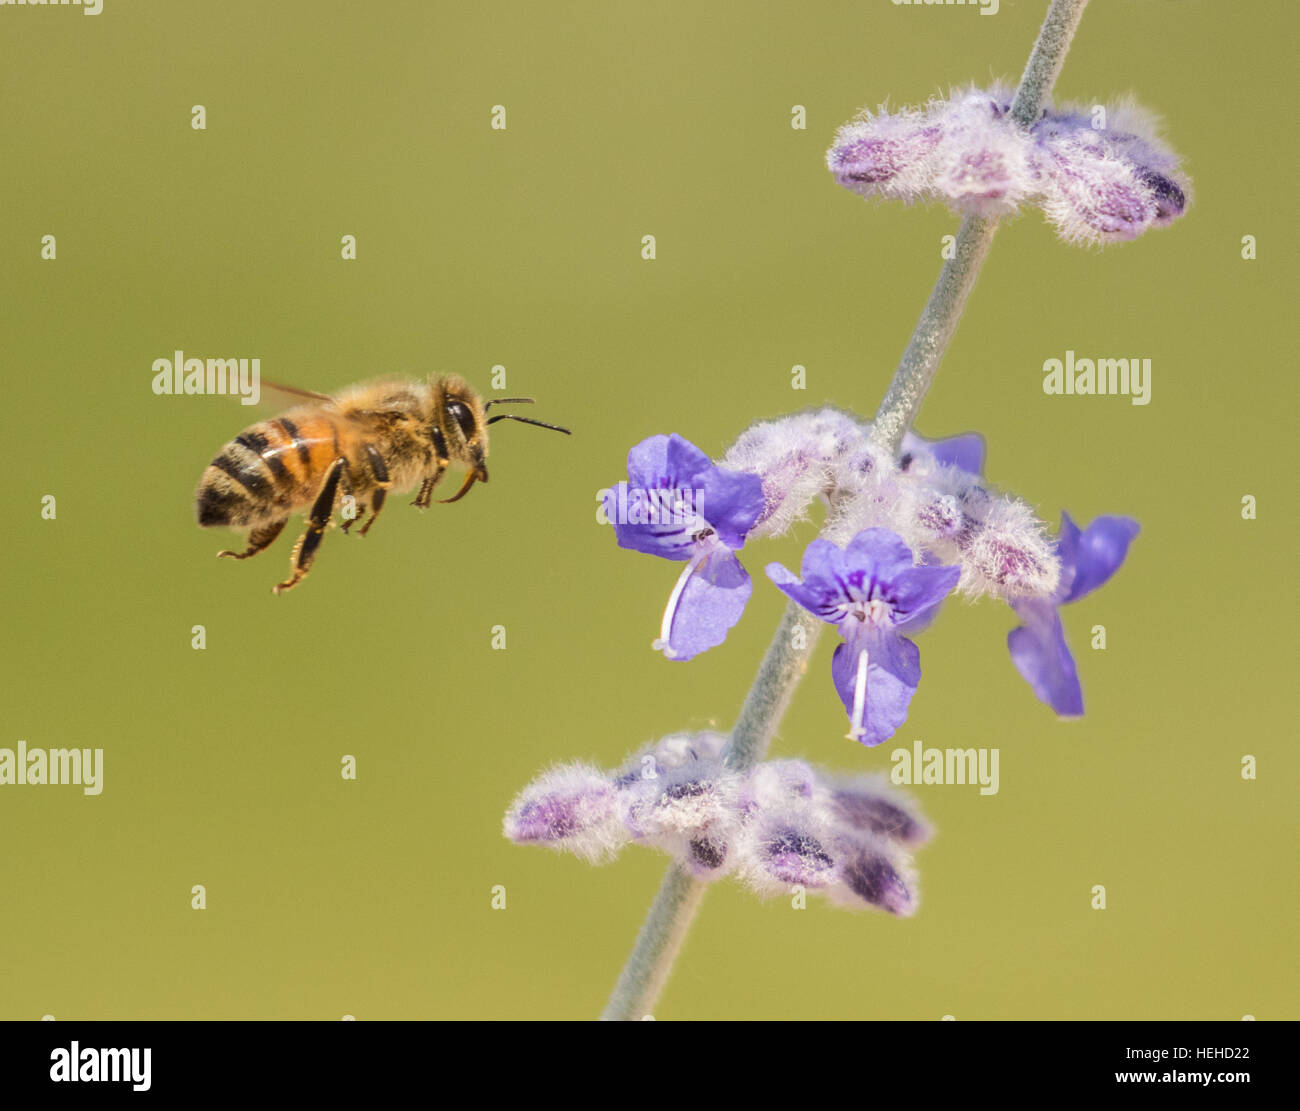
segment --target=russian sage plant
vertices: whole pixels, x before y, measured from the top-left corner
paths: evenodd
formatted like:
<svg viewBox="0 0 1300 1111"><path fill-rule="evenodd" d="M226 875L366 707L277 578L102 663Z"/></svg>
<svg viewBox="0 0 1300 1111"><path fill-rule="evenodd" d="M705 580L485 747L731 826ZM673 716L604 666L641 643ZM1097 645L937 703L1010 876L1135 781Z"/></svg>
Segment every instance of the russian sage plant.
<svg viewBox="0 0 1300 1111"><path fill-rule="evenodd" d="M1083 714L1082 688L1058 610L1104 584L1122 565L1139 525L1125 516L1101 516L1081 529L1064 513L1055 536L1027 503L983 478L984 442L976 433L926 441L910 428L959 319L999 219L1032 205L1071 243L1098 244L1129 239L1179 218L1188 204L1188 185L1148 116L1135 107L1054 107L1048 98L1088 0L1053 0L1018 88L965 89L916 109L867 113L840 129L826 158L835 182L869 198L940 201L963 217L956 241L881 405L872 420L845 409L821 408L754 423L715 462L680 433L653 436L629 450L626 480L608 488L602 506L619 546L681 565L664 580L665 602L654 648L680 663L720 646L743 615L757 576L750 545L789 531L819 501L828 507L821 534L806 547L798 573L772 562L761 573L790 600L731 733L670 734L611 771L576 762L551 768L523 790L505 815L505 836L603 863L632 843L657 848L673 859L604 1014L633 1020L651 1012L707 884L730 874L764 897L801 887L845 906L910 916L920 903L913 853L932 833L914 803L878 776L833 773L794 759L763 759L822 628L832 625L839 637L827 681L844 708L846 735L867 747L883 744L903 725L922 678L918 639L950 595L993 597L1009 606L1016 624L1006 639L1011 662L1038 699L1063 718Z"/></svg>

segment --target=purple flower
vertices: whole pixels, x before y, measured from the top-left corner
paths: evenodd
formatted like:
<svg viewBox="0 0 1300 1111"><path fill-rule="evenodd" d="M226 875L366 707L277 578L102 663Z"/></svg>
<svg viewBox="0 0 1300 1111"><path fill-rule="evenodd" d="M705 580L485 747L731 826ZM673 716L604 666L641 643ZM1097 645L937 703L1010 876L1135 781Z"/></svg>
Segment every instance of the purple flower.
<svg viewBox="0 0 1300 1111"><path fill-rule="evenodd" d="M755 475L716 467L701 450L679 435L656 435L635 446L628 454L628 481L604 493L604 516L614 525L619 546L676 561L687 561L665 608L660 639L653 644L671 660L686 660L721 643L739 619L752 592L751 579L732 552L741 548L765 506L761 480Z"/></svg>
<svg viewBox="0 0 1300 1111"><path fill-rule="evenodd" d="M1011 605L1024 624L1008 634L1008 647L1018 672L1030 684L1039 700L1050 706L1064 719L1083 715L1083 699L1075 663L1066 641L1058 607L1075 601L1104 584L1118 570L1141 526L1128 517L1108 516L1098 517L1082 532L1064 512L1057 547L1061 561L1061 580L1052 598L1014 600Z"/></svg>
<svg viewBox="0 0 1300 1111"><path fill-rule="evenodd" d="M903 633L921 627L956 584L962 572L958 566L915 567L911 550L896 534L886 529L870 528L859 533L843 551L827 540L814 540L804 553L801 581L780 564L769 564L767 575L789 597L822 620L837 626L845 642L837 647L832 662L833 681L851 720L850 738L872 747L890 738L906 718L908 706L920 679L919 650Z"/></svg>

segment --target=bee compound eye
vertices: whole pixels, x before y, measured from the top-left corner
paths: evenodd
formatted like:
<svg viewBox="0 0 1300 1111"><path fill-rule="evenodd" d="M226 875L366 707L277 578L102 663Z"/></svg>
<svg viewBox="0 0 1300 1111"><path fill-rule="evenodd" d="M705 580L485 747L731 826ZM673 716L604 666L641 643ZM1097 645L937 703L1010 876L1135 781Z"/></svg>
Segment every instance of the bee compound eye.
<svg viewBox="0 0 1300 1111"><path fill-rule="evenodd" d="M450 418L456 422L466 439L471 438L475 430L473 415L468 406L458 401L451 401L446 408Z"/></svg>

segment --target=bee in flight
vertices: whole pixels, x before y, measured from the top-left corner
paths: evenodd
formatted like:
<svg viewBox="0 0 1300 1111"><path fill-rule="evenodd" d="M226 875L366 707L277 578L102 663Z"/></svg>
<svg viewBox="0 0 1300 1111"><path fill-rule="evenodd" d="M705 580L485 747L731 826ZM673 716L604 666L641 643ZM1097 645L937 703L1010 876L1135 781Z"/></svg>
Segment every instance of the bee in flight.
<svg viewBox="0 0 1300 1111"><path fill-rule="evenodd" d="M284 387L274 387L308 400L277 418L253 425L227 444L203 473L195 498L200 527L251 528L245 551L221 551L218 556L246 559L266 549L278 536L292 514L308 508L306 529L291 552L291 576L272 589L278 594L295 586L308 572L337 507L345 507L342 531L366 519L359 532L363 537L374 524L389 494L419 489L413 505L423 509L431 505L432 493L450 464L464 465L467 473L458 492L444 503L459 501L475 482L487 482L488 425L508 419L568 434L569 430L510 413L487 414L493 405L531 403L532 398L495 398L484 402L460 376L442 376L425 381L381 380L353 386L336 397Z"/></svg>

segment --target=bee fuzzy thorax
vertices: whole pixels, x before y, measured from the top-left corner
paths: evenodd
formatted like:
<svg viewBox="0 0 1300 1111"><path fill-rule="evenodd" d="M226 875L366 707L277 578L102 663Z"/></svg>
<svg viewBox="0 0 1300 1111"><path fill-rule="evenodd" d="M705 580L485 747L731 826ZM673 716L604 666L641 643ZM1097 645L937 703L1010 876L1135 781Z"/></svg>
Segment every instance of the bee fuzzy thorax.
<svg viewBox="0 0 1300 1111"><path fill-rule="evenodd" d="M385 379L353 386L334 397L274 387L309 399L280 416L248 427L225 446L204 471L196 495L197 520L201 527L251 528L246 551L223 551L218 555L242 559L258 554L276 539L293 513L307 513L307 529L294 547L291 579L276 586L276 592L290 589L306 575L324 533L338 511L345 506L343 532L365 520L358 535L366 535L390 494L419 490L413 504L422 509L432 504L432 493L450 465L462 466L466 474L458 493L442 501L457 502L477 482L487 482L488 425L505 418L562 432L569 430L512 414L486 415L492 404L532 402L526 398L500 398L485 402L465 380L453 374L424 381Z"/></svg>

